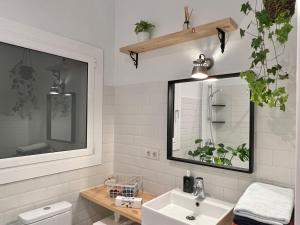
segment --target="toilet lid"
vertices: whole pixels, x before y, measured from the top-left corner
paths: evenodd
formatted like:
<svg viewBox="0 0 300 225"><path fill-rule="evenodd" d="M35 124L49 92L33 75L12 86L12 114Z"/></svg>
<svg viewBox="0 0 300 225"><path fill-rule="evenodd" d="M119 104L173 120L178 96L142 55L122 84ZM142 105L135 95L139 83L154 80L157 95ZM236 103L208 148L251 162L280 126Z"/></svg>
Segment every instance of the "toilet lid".
<svg viewBox="0 0 300 225"><path fill-rule="evenodd" d="M65 202L61 202L50 205L45 206L41 208L36 209L31 211L26 212L19 215L19 219L22 223L23 224L29 224L46 219L65 212L70 211L71 211L72 205L71 203L67 202L63 201Z"/></svg>

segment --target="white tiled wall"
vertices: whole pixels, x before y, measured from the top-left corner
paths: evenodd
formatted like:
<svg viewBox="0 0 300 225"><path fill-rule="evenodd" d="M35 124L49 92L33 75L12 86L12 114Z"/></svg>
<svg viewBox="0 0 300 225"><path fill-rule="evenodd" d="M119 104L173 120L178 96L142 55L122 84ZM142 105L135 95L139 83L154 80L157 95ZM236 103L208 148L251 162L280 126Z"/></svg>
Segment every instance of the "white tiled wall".
<svg viewBox="0 0 300 225"><path fill-rule="evenodd" d="M251 182L258 180L291 187L294 187L294 164L295 148L294 144L295 134L295 87L291 79L289 86L290 97L287 112L283 113L277 110L261 109L256 109L256 123L255 172L251 175L171 161L166 160L167 112L167 82L156 82L114 87L105 87L104 95L103 142L103 165L39 178L0 186L0 225L15 225L16 220L19 213L50 203L65 200L70 201L73 205L74 225L88 225L109 213L97 206L79 197L79 190L103 183L104 178L113 173L113 165L115 172L140 174L144 176L144 189L155 194L160 194L172 188L182 186L182 177L187 169L191 169L194 176L203 176L205 180L206 190L211 196L234 202ZM144 158L144 148L157 149L160 154L158 161Z"/></svg>
<svg viewBox="0 0 300 225"><path fill-rule="evenodd" d="M104 94L103 121L103 164L99 166L82 169L43 177L0 186L0 225L15 225L19 213L52 203L65 200L71 202L73 205L73 225L90 225L95 221L105 216L108 212L102 208L79 197L80 190L97 185L102 184L105 178L113 173L113 159L114 121L113 117L114 105L114 89L111 87L104 87Z"/></svg>
<svg viewBox="0 0 300 225"><path fill-rule="evenodd" d="M262 181L290 187L294 187L294 164L295 148L294 144L295 136L295 86L292 78L288 85L289 97L289 102L287 106L287 110L284 114L278 110L271 110L267 108L257 108L255 114L256 119L255 126L255 169L253 174L246 174L218 169L170 161L166 160L167 122L167 82L157 82L137 84L115 87L115 160L114 166L116 172L140 174L144 176L144 189L155 194L160 194L172 188L182 186L182 177L188 169L192 170L193 176L200 176L204 177L207 192L212 196L233 202L236 202L240 195L251 182L256 181ZM144 158L144 154L145 148L156 149L160 151L160 157L158 161L148 159Z"/></svg>

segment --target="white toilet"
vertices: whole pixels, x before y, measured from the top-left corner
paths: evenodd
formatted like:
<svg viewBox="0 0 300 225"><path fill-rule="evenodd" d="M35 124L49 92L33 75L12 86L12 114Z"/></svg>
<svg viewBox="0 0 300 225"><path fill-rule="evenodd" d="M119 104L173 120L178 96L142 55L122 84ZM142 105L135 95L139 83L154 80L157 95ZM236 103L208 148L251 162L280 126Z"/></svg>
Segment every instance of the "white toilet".
<svg viewBox="0 0 300 225"><path fill-rule="evenodd" d="M71 225L72 223L72 204L71 204L67 202L61 202L54 204L50 205L37 209L23 213L19 215L19 224L22 225Z"/></svg>

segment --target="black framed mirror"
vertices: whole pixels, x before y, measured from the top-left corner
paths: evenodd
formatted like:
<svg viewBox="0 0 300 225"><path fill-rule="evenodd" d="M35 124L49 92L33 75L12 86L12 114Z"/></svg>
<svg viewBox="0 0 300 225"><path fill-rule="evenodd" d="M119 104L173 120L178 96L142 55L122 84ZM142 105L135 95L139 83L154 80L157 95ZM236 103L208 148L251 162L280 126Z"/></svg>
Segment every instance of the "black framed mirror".
<svg viewBox="0 0 300 225"><path fill-rule="evenodd" d="M254 105L250 100L250 94L246 81L242 80L239 73L211 76L204 80L192 79L173 80L168 82L168 129L167 152L167 159L172 160L212 167L248 173L253 173L254 147Z"/></svg>

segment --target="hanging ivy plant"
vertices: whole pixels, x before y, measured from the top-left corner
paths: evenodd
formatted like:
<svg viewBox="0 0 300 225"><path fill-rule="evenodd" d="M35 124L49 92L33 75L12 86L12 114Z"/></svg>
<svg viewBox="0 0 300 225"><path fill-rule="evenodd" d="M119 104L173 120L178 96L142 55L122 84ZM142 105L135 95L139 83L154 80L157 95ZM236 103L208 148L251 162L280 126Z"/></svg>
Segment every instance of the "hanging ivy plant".
<svg viewBox="0 0 300 225"><path fill-rule="evenodd" d="M37 76L36 72L32 66L29 50L24 50L23 57L10 71L9 75L11 82L11 88L16 94L16 101L12 109L13 113L19 114L21 118L27 118L31 119L32 108L36 108L37 104L37 100L36 89L37 91L36 82L36 76Z"/></svg>
<svg viewBox="0 0 300 225"><path fill-rule="evenodd" d="M247 2L243 4L242 3L241 12L248 16L254 16L254 18L245 29L240 29L240 34L242 38L247 34L252 37L251 47L253 51L251 55L251 64L249 70L242 72L241 77L246 80L252 93L251 100L259 106L267 105L271 108L278 107L283 111L285 111L285 106L288 99L288 95L285 87L280 84L280 81L285 80L289 78L289 74L285 71L283 67L279 62L279 56L280 58L279 50L281 47L284 51L284 46L288 40L289 35L293 28L291 22L291 18L295 10L295 0L264 0L259 11L257 0L256 0L254 6ZM256 32L252 34L253 25L255 28ZM269 48L270 45L271 51Z"/></svg>

